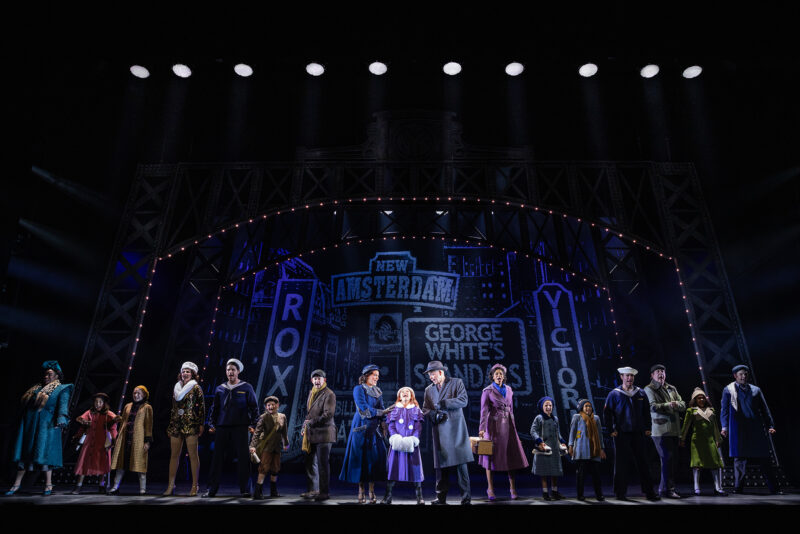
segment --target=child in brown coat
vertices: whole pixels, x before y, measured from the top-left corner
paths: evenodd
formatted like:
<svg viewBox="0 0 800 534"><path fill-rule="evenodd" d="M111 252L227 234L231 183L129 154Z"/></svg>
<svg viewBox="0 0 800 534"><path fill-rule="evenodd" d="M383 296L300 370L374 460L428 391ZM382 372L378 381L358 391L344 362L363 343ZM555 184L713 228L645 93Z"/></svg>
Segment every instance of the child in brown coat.
<svg viewBox="0 0 800 534"><path fill-rule="evenodd" d="M260 459L258 470L258 476L253 499L263 499L262 492L263 484L267 474L270 473L270 497L279 497L276 486L278 473L281 465L280 459L282 450L288 450L288 429L285 415L278 412L279 406L279 399L274 396L270 396L265 399L265 413L260 416L250 443L250 453Z"/></svg>

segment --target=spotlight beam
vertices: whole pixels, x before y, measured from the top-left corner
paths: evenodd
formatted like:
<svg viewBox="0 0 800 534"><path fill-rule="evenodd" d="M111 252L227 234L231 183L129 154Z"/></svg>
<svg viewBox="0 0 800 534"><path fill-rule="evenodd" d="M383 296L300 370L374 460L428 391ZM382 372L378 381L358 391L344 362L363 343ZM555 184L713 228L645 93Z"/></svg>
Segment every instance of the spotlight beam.
<svg viewBox="0 0 800 534"><path fill-rule="evenodd" d="M81 185L57 176L43 169L36 166L32 166L31 171L42 179L46 183L52 185L66 194L70 197L83 203L95 209L110 219L116 218L116 210L109 199Z"/></svg>

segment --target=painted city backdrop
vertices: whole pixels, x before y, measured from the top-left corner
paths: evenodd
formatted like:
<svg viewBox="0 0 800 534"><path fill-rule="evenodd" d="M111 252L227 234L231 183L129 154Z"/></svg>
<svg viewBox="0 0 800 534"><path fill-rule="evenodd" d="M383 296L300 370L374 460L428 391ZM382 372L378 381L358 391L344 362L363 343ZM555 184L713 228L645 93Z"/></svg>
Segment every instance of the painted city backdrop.
<svg viewBox="0 0 800 534"><path fill-rule="evenodd" d="M463 379L471 401L465 412L470 435L478 435L481 390L490 383L489 369L498 362L508 368L508 383L515 392L515 421L527 450L531 449L530 426L538 412L537 401L544 395L553 396L564 438L578 398L592 399L601 404L613 385L616 341L606 293L543 262L486 246L450 246L438 240L387 240L285 262L280 266L247 279L223 293L204 386L209 394L224 378L224 364L232 356L244 361L243 379L253 384L260 402L268 395L277 395L289 422L290 449L283 462L300 461L301 432L312 369L323 368L337 397L336 422L338 436L332 452L335 461L344 451L355 407L352 393L364 364L378 364L385 405L393 404L399 387L412 386L420 404L429 381L424 370L430 360L443 360L451 376ZM426 427L422 441L423 455L430 449L430 435Z"/></svg>

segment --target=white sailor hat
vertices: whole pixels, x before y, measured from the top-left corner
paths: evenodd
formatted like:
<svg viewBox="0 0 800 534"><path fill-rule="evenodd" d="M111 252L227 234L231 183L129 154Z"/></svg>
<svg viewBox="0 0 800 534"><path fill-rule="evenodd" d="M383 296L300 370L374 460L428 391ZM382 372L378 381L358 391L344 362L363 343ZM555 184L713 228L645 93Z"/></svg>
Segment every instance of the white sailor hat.
<svg viewBox="0 0 800 534"><path fill-rule="evenodd" d="M628 367L621 367L617 369L618 373L622 375L623 374L631 374L635 376L638 372L637 370L631 367L627 366Z"/></svg>

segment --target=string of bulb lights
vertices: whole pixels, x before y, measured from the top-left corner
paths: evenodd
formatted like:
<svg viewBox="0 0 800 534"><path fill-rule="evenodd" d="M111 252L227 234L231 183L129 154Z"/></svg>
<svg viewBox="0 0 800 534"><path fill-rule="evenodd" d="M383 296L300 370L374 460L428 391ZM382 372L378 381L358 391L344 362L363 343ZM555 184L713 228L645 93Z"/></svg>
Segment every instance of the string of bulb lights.
<svg viewBox="0 0 800 534"><path fill-rule="evenodd" d="M609 310L620 362L625 362L615 316L614 303L609 289L590 276L558 266L530 251L519 251L504 247L496 247L491 243L478 239L470 239L448 238L443 236L389 235L380 237L364 238L355 237L338 243L288 255L279 259L272 264L246 272L235 281L226 285L231 288L250 277L280 266L284 262L303 257L303 254L312 255L355 245L373 245L376 241L417 240L426 240L447 242L477 246L487 246L507 253L512 252L517 255L543 263L552 268L558 268L562 273L582 281L605 293L609 304ZM707 393L707 382L702 363L692 311L688 304L688 296L677 259L665 254L639 239L632 238L603 225L599 228L608 233L615 234L619 238L650 251L667 260L673 262L685 309L703 386ZM238 228L243 224L249 224L268 217L291 214L299 209L310 209L314 207L323 207L334 205L373 201L378 202L387 201L392 202L409 200L413 202L418 201L417 197L384 198L380 197L372 198L363 197L310 204L299 205L238 222L207 235L208 239ZM140 338L149 297L158 262L167 258L172 258L174 254L170 252L165 255L154 258L151 265L151 275L147 290L140 304L137 330L130 358L119 407L123 405L137 348ZM217 291L216 300L204 356L203 371L207 369L221 297L226 284L221 284ZM550 215L560 215L552 210L507 201L500 201L501 205L546 212ZM187 244L174 246L175 254L186 251L187 246L191 246L191 240ZM497 204L497 199L469 199L478 203ZM443 197L420 197L420 201L444 201ZM572 218L581 223L581 218L571 216L565 213L559 213L564 218ZM461 202L467 202L468 197L461 197ZM454 197L446 197L448 202L452 202ZM195 246L199 244L200 239L193 241ZM591 227L596 227L596 223L590 222Z"/></svg>
<svg viewBox="0 0 800 534"><path fill-rule="evenodd" d="M594 63L585 63L578 68L577 72L581 77L588 78L595 76L599 71L598 65ZM639 73L642 78L650 79L658 75L661 69L659 65L651 63L644 66L640 69ZM310 62L305 66L305 70L308 75L315 77L323 75L326 71L324 64L317 62ZM455 76L461 73L463 69L461 62L449 61L442 66L442 71L449 76ZM516 61L507 64L504 68L504 72L509 76L513 77L521 75L525 70L525 66L521 63ZM388 66L385 62L375 61L368 65L367 70L375 76L382 76L388 72ZM192 74L191 68L185 64L175 63L171 68L174 75L180 78L189 78ZM234 73L241 77L247 78L254 74L253 66L243 63L239 63L233 66ZM682 72L682 76L687 79L692 79L700 76L703 71L702 67L698 65L689 65ZM130 67L130 73L137 78L144 79L150 77L150 70L144 66L136 64Z"/></svg>

